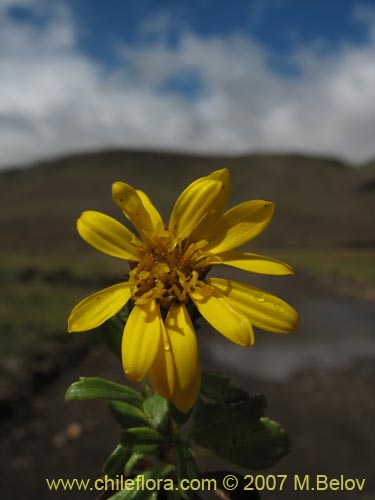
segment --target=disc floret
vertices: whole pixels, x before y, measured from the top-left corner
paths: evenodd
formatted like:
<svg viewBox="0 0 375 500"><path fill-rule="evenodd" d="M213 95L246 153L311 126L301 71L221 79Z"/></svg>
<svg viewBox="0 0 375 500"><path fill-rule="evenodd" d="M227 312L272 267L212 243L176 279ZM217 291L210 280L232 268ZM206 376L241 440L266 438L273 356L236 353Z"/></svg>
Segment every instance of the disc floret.
<svg viewBox="0 0 375 500"><path fill-rule="evenodd" d="M149 249L145 251L143 258L138 262L130 261L129 283L133 301L138 305L145 304L153 299L157 300L162 309L168 309L172 302L188 303L189 299L189 292L204 285L203 280L209 269L207 263L208 255L201 249L208 243L204 240L198 242L190 243L188 239L181 241L173 237L167 230L164 235L154 239Z"/></svg>

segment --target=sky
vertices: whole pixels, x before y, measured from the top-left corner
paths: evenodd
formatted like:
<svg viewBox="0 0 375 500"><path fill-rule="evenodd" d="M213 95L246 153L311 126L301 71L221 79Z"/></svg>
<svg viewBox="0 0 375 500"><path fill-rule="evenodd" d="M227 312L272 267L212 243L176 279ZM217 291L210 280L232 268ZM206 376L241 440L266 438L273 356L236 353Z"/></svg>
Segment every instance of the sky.
<svg viewBox="0 0 375 500"><path fill-rule="evenodd" d="M24 165L42 159L76 152L96 150L110 147L236 154L252 152L292 152L333 156L358 165L375 155L375 5L373 1L347 0L190 0L0 0L0 168Z"/></svg>

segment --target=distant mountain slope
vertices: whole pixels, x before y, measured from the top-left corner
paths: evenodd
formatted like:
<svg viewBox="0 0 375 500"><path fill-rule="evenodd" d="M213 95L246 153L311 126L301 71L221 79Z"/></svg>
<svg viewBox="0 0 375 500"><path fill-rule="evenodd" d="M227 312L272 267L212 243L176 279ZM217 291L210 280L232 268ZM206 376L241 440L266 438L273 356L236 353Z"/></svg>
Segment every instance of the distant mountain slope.
<svg viewBox="0 0 375 500"><path fill-rule="evenodd" d="M254 246L298 246L375 245L374 223L375 203L374 190L363 186L371 186L373 171L370 165L355 169L333 159L295 155L270 155L254 154L240 157L200 156L184 154L132 151L105 151L97 153L74 155L38 164L28 169L7 171L0 174L0 227L2 238L2 251L27 251L70 252L82 247L75 230L75 220L82 210L95 209L111 214L121 220L122 216L111 200L111 183L117 180L123 180L147 192L166 218L177 195L188 182L213 170L228 166L232 172L233 186L230 205L251 199L268 199L276 202L276 212L273 222L264 234L255 241Z"/></svg>

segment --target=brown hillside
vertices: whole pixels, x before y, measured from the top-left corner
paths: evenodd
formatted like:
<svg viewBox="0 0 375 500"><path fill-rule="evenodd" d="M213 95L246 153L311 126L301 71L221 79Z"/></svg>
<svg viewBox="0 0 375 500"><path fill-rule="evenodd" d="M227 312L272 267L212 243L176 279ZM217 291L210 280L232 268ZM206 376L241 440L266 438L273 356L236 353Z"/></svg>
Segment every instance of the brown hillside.
<svg viewBox="0 0 375 500"><path fill-rule="evenodd" d="M371 166L353 168L333 159L292 155L266 155L256 154L239 157L199 156L184 154L126 151L103 151L105 152L76 155L38 164L28 169L10 170L0 174L0 224L3 252L39 252L46 249L49 253L74 252L83 246L75 232L75 221L80 212L87 209L96 209L113 215L121 221L122 215L112 203L110 192L111 182L122 180L146 191L166 217L178 193L188 182L213 170L227 166L232 171L233 187L230 205L250 199L268 199L276 202L276 213L272 224L256 242L256 246L369 246L375 243L373 216L375 212L375 196L372 187L373 172Z"/></svg>

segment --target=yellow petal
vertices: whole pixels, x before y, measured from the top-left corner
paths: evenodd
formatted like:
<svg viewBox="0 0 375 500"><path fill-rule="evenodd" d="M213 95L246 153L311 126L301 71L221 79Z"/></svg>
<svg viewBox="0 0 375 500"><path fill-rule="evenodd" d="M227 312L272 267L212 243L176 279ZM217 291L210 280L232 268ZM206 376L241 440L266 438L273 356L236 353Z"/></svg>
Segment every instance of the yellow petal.
<svg viewBox="0 0 375 500"><path fill-rule="evenodd" d="M255 273L270 275L285 275L294 274L292 267L285 263L268 257L250 253L244 253L229 251L215 255L222 261L217 263L228 265L237 268Z"/></svg>
<svg viewBox="0 0 375 500"><path fill-rule="evenodd" d="M151 219L152 225L152 233L158 233L164 231L164 224L161 216L159 212L156 208L152 203L148 196L142 191L137 189L136 191L139 196L144 207L148 214Z"/></svg>
<svg viewBox="0 0 375 500"><path fill-rule="evenodd" d="M167 399L171 400L175 382L175 370L173 357L169 349L168 350L164 349L166 345L170 345L166 331L163 323L162 330L162 335L160 335L158 350L153 364L148 373L148 377L151 383L159 395Z"/></svg>
<svg viewBox="0 0 375 500"><path fill-rule="evenodd" d="M228 196L230 191L231 183L230 173L227 167L222 169L219 169L210 173L207 177L207 178L217 180L219 180L223 185L222 189L224 198L223 205L224 206L227 201Z"/></svg>
<svg viewBox="0 0 375 500"><path fill-rule="evenodd" d="M199 356L197 342L195 332L188 313L184 304L172 304L167 316L163 336L160 340L158 352L154 362L149 372L149 377L152 384L160 395L171 400L180 411L187 412L195 403L198 397L200 389L201 377Z"/></svg>
<svg viewBox="0 0 375 500"><path fill-rule="evenodd" d="M160 336L162 331L162 322L159 307L154 299L146 304L140 305L135 305L126 323L122 341L122 362L125 373L129 380L133 382L138 382L144 378L155 358L159 343Z"/></svg>
<svg viewBox="0 0 375 500"><path fill-rule="evenodd" d="M254 341L252 327L247 317L233 307L225 295L219 289L207 286L201 289L197 289L190 293L190 297L201 314L217 331L230 340L235 343L245 347L250 347Z"/></svg>
<svg viewBox="0 0 375 500"><path fill-rule="evenodd" d="M239 247L254 238L264 230L271 220L274 210L274 203L262 200L256 200L243 203L234 207L223 215L216 225L212 229L211 235L209 237L209 243L204 249L213 253L221 253Z"/></svg>
<svg viewBox="0 0 375 500"><path fill-rule="evenodd" d="M80 235L85 241L98 250L109 255L123 259L132 260L139 260L139 250L136 245L141 243L133 233L120 223L111 217L99 212L93 211L84 211L77 221L77 229Z"/></svg>
<svg viewBox="0 0 375 500"><path fill-rule="evenodd" d="M197 226L191 233L191 241L199 241L207 238L209 232L222 214L228 200L231 186L231 181L229 169L225 168L223 169L212 172L207 178L217 180L221 182L221 189L216 197L211 204L210 209L203 218L201 222Z"/></svg>
<svg viewBox="0 0 375 500"><path fill-rule="evenodd" d="M128 282L123 282L109 287L95 293L86 298L74 307L68 319L68 332L77 332L90 330L99 326L111 317L117 314L120 310L128 301L131 295Z"/></svg>
<svg viewBox="0 0 375 500"><path fill-rule="evenodd" d="M163 223L160 215L147 196L141 191L139 191L127 184L122 182L115 182L112 186L112 194L114 202L118 205L125 215L132 223L142 237L144 237L144 233L152 234L163 230Z"/></svg>
<svg viewBox="0 0 375 500"><path fill-rule="evenodd" d="M187 237L203 218L213 207L222 187L222 183L214 179L210 179L206 177L198 179L189 185L181 194L178 198L173 208L169 223L169 230L173 232L181 240Z"/></svg>
<svg viewBox="0 0 375 500"><path fill-rule="evenodd" d="M297 313L291 306L281 299L262 290L240 282L217 278L212 278L207 280L210 285L227 296L231 304L238 310L247 317L254 326L269 331L277 333L287 333L296 330L299 325L299 318Z"/></svg>

